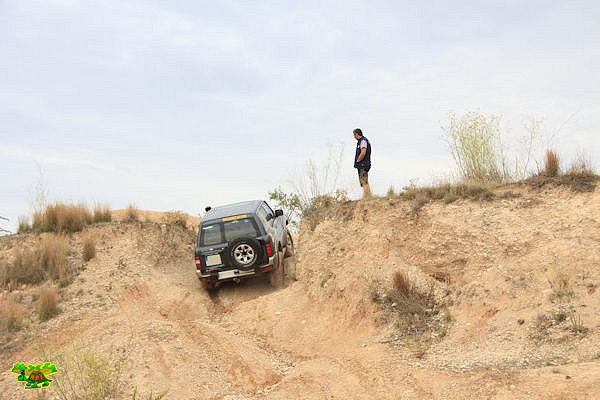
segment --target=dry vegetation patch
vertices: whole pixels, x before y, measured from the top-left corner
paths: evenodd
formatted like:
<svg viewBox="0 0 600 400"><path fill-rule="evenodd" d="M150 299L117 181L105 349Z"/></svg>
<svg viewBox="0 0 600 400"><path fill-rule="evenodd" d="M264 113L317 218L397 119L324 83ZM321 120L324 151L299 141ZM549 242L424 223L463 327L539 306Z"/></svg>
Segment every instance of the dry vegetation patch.
<svg viewBox="0 0 600 400"><path fill-rule="evenodd" d="M371 284L371 298L384 312L384 321L392 323L396 330L396 334L386 342L399 344L405 343L412 349L416 357L421 358L432 344L446 336L448 327L452 320L446 304L437 300L434 294L433 286L424 291L416 286L409 276L404 272L398 271L393 274L391 287L380 281L374 280Z"/></svg>
<svg viewBox="0 0 600 400"><path fill-rule="evenodd" d="M524 181L523 183L532 187L538 189L550 184L557 186L567 186L574 192L593 192L595 189L597 184L600 180L600 176L593 173L594 172L574 173L568 172L568 173L552 177L549 177L543 174L539 174L532 176Z"/></svg>
<svg viewBox="0 0 600 400"><path fill-rule="evenodd" d="M558 153L552 150L547 150L545 155L544 162L544 174L548 177L554 177L560 175L560 159Z"/></svg>
<svg viewBox="0 0 600 400"><path fill-rule="evenodd" d="M40 321L45 321L51 318L59 313L58 304L58 291L56 287L48 285L39 287L37 293L39 297L38 302L38 313Z"/></svg>
<svg viewBox="0 0 600 400"><path fill-rule="evenodd" d="M126 381L129 377L125 374L127 365L130 361L133 348L131 337L128 342L105 351L78 341L72 345L54 354L42 354L47 359L56 360L56 364L60 365L60 374L53 376L57 399L64 400L75 400L79 399L94 400L101 400L128 397L129 387ZM159 400L164 398L167 392L155 393L151 391L148 395L143 395L143 400ZM139 391L135 387L130 395L133 400L138 399Z"/></svg>
<svg viewBox="0 0 600 400"><path fill-rule="evenodd" d="M577 158L566 171L566 173L562 173L560 166L560 157L555 151L547 150L544 162L544 168L522 182L534 188L540 188L546 185L551 184L558 186L568 186L573 192L593 192L600 178L593 170L591 161L584 154L579 154Z"/></svg>
<svg viewBox="0 0 600 400"><path fill-rule="evenodd" d="M551 311L539 314L536 319L534 325L534 329L529 337L537 343L547 342L550 343L559 343L567 341L571 335L581 335L586 333L590 330L583 325L580 315L573 304L573 300L575 295L569 275L557 264L547 270L548 274L547 280L551 290L550 299L555 305Z"/></svg>
<svg viewBox="0 0 600 400"><path fill-rule="evenodd" d="M97 203L94 205L93 214L93 221L94 223L105 222L111 222L112 218L112 215L110 207L108 204Z"/></svg>
<svg viewBox="0 0 600 400"><path fill-rule="evenodd" d="M135 204L131 203L126 209L125 220L128 221L139 221L139 211Z"/></svg>
<svg viewBox="0 0 600 400"><path fill-rule="evenodd" d="M21 329L22 325L22 321L25 314L25 308L20 304L12 300L5 298L0 298L0 332L6 333L15 331Z"/></svg>
<svg viewBox="0 0 600 400"><path fill-rule="evenodd" d="M110 207L105 204L96 204L92 212L85 203L71 204L56 202L56 203L48 205L41 211L35 211L32 216L31 223L29 217L20 216L18 233L38 232L36 233L44 232L67 233L78 232L82 230L84 226L94 223L101 222L111 222L111 216Z"/></svg>
<svg viewBox="0 0 600 400"><path fill-rule="evenodd" d="M66 237L62 235L48 235L43 238L41 246L40 259L41 264L47 272L49 278L59 281L61 285L65 286L69 282L70 276L70 267L67 258L67 244Z"/></svg>
<svg viewBox="0 0 600 400"><path fill-rule="evenodd" d="M86 262L94 258L96 254L96 240L95 236L90 233L84 237L83 241L82 258L84 262Z"/></svg>
<svg viewBox="0 0 600 400"><path fill-rule="evenodd" d="M414 184L404 187L402 192L396 193L393 187L389 187L386 198L400 198L413 201L413 205L411 209L413 214L418 214L422 207L426 204L432 201L441 200L448 204L460 199L485 200L490 200L494 198L493 185L489 184L471 183L458 183L456 184L444 183L437 185L418 187Z"/></svg>
<svg viewBox="0 0 600 400"><path fill-rule="evenodd" d="M44 277L36 252L28 247L15 247L12 251L12 262L6 260L0 261L0 284L5 287L9 286L14 288L18 284L36 284L42 281Z"/></svg>
<svg viewBox="0 0 600 400"><path fill-rule="evenodd" d="M181 211L176 210L172 210L168 212L167 212L164 217L164 222L168 224L175 225L179 226L185 229L187 229L187 215L185 214Z"/></svg>

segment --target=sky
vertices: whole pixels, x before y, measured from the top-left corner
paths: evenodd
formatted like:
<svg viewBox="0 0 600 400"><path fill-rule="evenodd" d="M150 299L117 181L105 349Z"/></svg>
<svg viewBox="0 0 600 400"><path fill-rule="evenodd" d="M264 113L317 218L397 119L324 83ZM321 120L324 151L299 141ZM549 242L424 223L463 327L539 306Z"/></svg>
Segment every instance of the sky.
<svg viewBox="0 0 600 400"><path fill-rule="evenodd" d="M424 183L449 176L455 167L441 136L450 111L461 115L471 110L502 116L503 127L516 138L526 133L521 124L525 117L543 120L544 144L557 149L565 161L584 151L598 167L600 148L600 5L598 1L260 1L0 0L0 215L12 220L1 226L14 230L18 216L31 214L31 190L42 174L51 201L103 202L118 210L134 202L139 209L180 210L196 216L207 206L265 197L268 191L297 177L308 159L325 163L328 146L344 147L338 186L345 187L355 199L361 192L353 165L355 143L351 131L359 126L373 146L370 180L375 194L384 194L391 184L398 189L412 181Z"/></svg>

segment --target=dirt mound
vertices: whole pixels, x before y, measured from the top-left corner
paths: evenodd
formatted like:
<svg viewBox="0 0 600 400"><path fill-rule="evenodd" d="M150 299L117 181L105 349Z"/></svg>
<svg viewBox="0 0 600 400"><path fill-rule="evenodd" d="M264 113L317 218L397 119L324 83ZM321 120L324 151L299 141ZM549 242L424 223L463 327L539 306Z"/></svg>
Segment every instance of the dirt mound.
<svg viewBox="0 0 600 400"><path fill-rule="evenodd" d="M123 221L129 219L132 212L135 216L135 219L145 222L165 223L170 224L176 224L180 221L186 223L179 225L184 225L189 229L195 230L201 221L200 217L193 216L177 211L161 212L159 211L120 209L118 210L112 210L111 213L113 221Z"/></svg>
<svg viewBox="0 0 600 400"><path fill-rule="evenodd" d="M415 214L413 202L399 199L376 199L347 203L304 222L296 244L295 273L283 288L272 288L262 278L224 285L215 296L207 296L194 274L193 250L196 233L156 216L156 222L116 222L89 227L85 233L68 235L69 260L75 273L73 282L60 289L60 315L41 323L32 310L23 319L23 329L4 336L0 356L0 392L7 398L34 398L17 384L15 375L7 372L15 361L56 361L64 382L70 370L73 388L83 384L72 367L86 354L119 368L120 374L110 378L119 383L115 398L129 398L137 386L138 394L169 390L166 398L223 399L279 399L352 398L361 399L570 398L591 399L600 389L600 312L600 253L600 195L597 191L575 193L566 188L547 185L536 189L520 186L504 188L490 201L459 200L449 205L441 201L424 204ZM0 256L9 258L14 247L39 245L40 236L15 235L0 239ZM22 286L2 297L22 304L27 311L36 308L35 288ZM97 238L96 256L88 262L81 261L82 239L91 233ZM50 393L57 396L56 386L50 386Z"/></svg>

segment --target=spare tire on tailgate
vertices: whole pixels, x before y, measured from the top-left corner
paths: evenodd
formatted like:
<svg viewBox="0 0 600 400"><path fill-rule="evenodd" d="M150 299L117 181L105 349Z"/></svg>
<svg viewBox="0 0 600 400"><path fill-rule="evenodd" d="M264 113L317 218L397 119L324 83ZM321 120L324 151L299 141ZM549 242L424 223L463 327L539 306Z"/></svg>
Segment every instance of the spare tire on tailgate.
<svg viewBox="0 0 600 400"><path fill-rule="evenodd" d="M262 247L258 241L252 238L244 237L234 240L229 247L229 257L233 266L238 269L247 270L253 268L263 257L263 252Z"/></svg>

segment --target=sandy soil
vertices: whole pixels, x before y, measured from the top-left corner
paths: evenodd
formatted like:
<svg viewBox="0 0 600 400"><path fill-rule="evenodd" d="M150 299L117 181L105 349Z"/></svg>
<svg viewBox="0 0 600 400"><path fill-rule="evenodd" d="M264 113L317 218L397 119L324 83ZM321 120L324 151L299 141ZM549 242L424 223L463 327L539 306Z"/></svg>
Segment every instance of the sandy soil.
<svg viewBox="0 0 600 400"><path fill-rule="evenodd" d="M62 353L76 355L88 348L105 355L128 353L119 398L130 398L134 387L144 394L168 389L169 399L600 399L600 245L600 192L576 194L564 188L543 187L540 191L514 186L507 198L485 202L462 200L448 205L441 202L426 204L416 216L410 202L398 199L377 199L348 203L317 219L314 227L306 221L296 243L295 279L289 276L285 287L275 289L261 278L224 286L212 297L203 290L194 273L193 252L195 232L164 224L158 213L156 222L115 222L87 228L98 238L97 256L88 263L81 263L81 233L70 236L71 262L81 270L72 284L60 290L60 315L40 324L32 313L25 320L25 329L4 339L0 348L0 399L37 398L22 388L8 371L15 360L36 361L44 356L59 360ZM418 287L429 289L438 301L447 305L448 319L443 336L419 352L407 340L399 340L392 312L371 299L374 290L390 290L394 272L404 271ZM569 317L541 330L539 319L567 309L582 323L585 332L573 332ZM0 239L0 255L7 254L13 246L34 246L40 239L33 235L17 235ZM568 276L573 296L553 299L551 283L557 270ZM31 310L35 305L33 287L5 294L19 300ZM47 398L57 396L52 385Z"/></svg>

